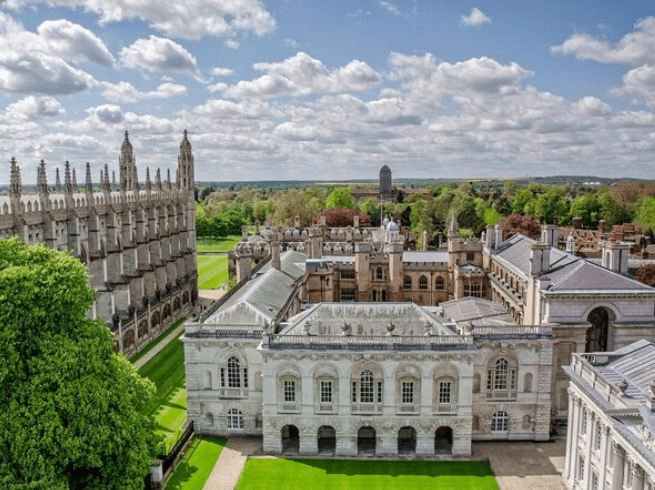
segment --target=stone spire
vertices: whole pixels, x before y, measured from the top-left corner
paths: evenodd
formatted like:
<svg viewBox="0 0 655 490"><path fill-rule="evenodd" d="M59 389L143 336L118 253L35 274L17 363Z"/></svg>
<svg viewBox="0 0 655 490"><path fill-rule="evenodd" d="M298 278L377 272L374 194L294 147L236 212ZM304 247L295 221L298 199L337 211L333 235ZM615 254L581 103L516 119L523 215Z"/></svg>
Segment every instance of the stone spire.
<svg viewBox="0 0 655 490"><path fill-rule="evenodd" d="M117 190L118 186L117 187L116 176L115 170L112 170L112 188L113 190Z"/></svg>
<svg viewBox="0 0 655 490"><path fill-rule="evenodd" d="M88 161L86 164L85 189L87 194L90 195L93 193L93 185L91 175L90 164Z"/></svg>
<svg viewBox="0 0 655 490"><path fill-rule="evenodd" d="M121 152L119 160L120 188L123 191L134 191L137 187L136 164L132 145L129 139L128 131L125 131L125 138L121 146Z"/></svg>
<svg viewBox="0 0 655 490"><path fill-rule="evenodd" d="M459 227L456 215L454 214L453 213L449 228L448 235L450 237L455 237L459 236Z"/></svg>
<svg viewBox="0 0 655 490"><path fill-rule="evenodd" d="M167 185L167 189L170 190L171 190L171 179L170 168L168 168L167 171L167 180L166 178Z"/></svg>
<svg viewBox="0 0 655 490"><path fill-rule="evenodd" d="M69 161L66 161L65 164L64 187L65 191L68 195L73 193L71 176L70 165Z"/></svg>
<svg viewBox="0 0 655 490"><path fill-rule="evenodd" d="M48 196L49 192L47 182L46 166L44 160L42 159L39 165L37 175L37 190L39 195Z"/></svg>
<svg viewBox="0 0 655 490"><path fill-rule="evenodd" d="M183 139L180 145L180 150L178 158L178 188L193 192L194 190L194 160L191 145L188 139L188 133L185 128L183 135Z"/></svg>
<svg viewBox="0 0 655 490"><path fill-rule="evenodd" d="M72 192L74 193L78 193L78 188L76 174L76 170L74 169L72 169Z"/></svg>
<svg viewBox="0 0 655 490"><path fill-rule="evenodd" d="M102 188L103 192L107 192L107 193L111 191L110 186L109 177L108 164L105 164L104 169L104 175L102 179Z"/></svg>
<svg viewBox="0 0 655 490"><path fill-rule="evenodd" d="M145 187L147 192L149 192L152 190L152 186L150 178L150 174L149 167L146 167L146 178Z"/></svg>
<svg viewBox="0 0 655 490"><path fill-rule="evenodd" d="M22 186L20 174L20 169L16 160L13 156L11 160L10 179L10 196L15 197L20 197L22 190Z"/></svg>
<svg viewBox="0 0 655 490"><path fill-rule="evenodd" d="M155 182L157 191L161 191L162 189L161 174L159 166L156 171Z"/></svg>
<svg viewBox="0 0 655 490"><path fill-rule="evenodd" d="M60 176L59 167L56 168L55 183L55 193L59 194L62 190L61 187L61 183Z"/></svg>

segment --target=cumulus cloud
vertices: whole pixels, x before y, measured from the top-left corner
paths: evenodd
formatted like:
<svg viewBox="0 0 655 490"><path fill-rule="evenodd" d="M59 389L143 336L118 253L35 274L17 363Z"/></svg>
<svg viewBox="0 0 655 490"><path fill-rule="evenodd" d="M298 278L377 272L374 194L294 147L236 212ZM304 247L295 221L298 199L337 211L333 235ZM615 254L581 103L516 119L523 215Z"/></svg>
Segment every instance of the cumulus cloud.
<svg viewBox="0 0 655 490"><path fill-rule="evenodd" d="M102 1L98 0L16 0L8 3L10 8L16 8L22 5L45 3L49 5L67 7L81 7L100 16L101 23L116 22L129 19L141 19L157 30L167 35L187 39L198 39L204 36L232 36L240 32L251 33L260 36L273 32L277 26L276 21L260 0L233 0L227 1L205 0L180 0L173 2L162 2L158 0L142 0L138 2L127 0Z"/></svg>
<svg viewBox="0 0 655 490"><path fill-rule="evenodd" d="M400 16L402 14L401 13L397 6L390 0L378 0L378 3L380 7L392 14L396 16Z"/></svg>
<svg viewBox="0 0 655 490"><path fill-rule="evenodd" d="M234 74L234 72L232 69L224 67L213 67L211 71L211 75L217 77L223 77L230 76Z"/></svg>
<svg viewBox="0 0 655 490"><path fill-rule="evenodd" d="M120 56L122 63L131 68L140 68L152 72L173 70L171 71L189 72L195 75L198 73L195 57L188 52L185 48L171 40L152 35L147 39L138 39L131 45L121 49Z"/></svg>
<svg viewBox="0 0 655 490"><path fill-rule="evenodd" d="M37 29L37 33L46 41L52 50L69 59L84 59L98 64L104 66L113 66L115 62L113 57L101 39L87 29L79 25L63 19L58 20L44 21Z"/></svg>
<svg viewBox="0 0 655 490"><path fill-rule="evenodd" d="M123 119L123 115L120 107L116 105L107 104L87 109L87 113L91 116L97 118L98 121L105 123L111 124L115 124L120 123Z"/></svg>
<svg viewBox="0 0 655 490"><path fill-rule="evenodd" d="M358 60L353 60L346 65L331 71L319 60L312 58L304 52L299 52L294 56L281 62L258 63L253 66L256 71L266 72L262 77L249 81L241 81L224 89L224 96L233 98L248 97L301 96L316 93L361 92L371 90L381 82L382 77L366 63Z"/></svg>
<svg viewBox="0 0 655 490"><path fill-rule="evenodd" d="M46 24L43 35L27 31L10 16L0 12L0 71L0 89L11 92L51 95L70 94L83 90L95 84L94 78L73 63L78 59L97 55L102 44L97 38L94 46L87 49L79 45L81 39L91 40L81 32L82 28L73 24L68 25L69 31L80 34L77 39L68 38L64 35L59 38L61 42L50 43L48 35L53 34L52 25Z"/></svg>
<svg viewBox="0 0 655 490"><path fill-rule="evenodd" d="M29 120L55 117L66 112L62 105L55 98L47 96L29 96L7 106L6 112L9 120Z"/></svg>
<svg viewBox="0 0 655 490"><path fill-rule="evenodd" d="M644 103L651 108L655 108L655 66L647 65L643 65L627 72L623 77L623 82L621 86L611 90L612 94L632 97L635 103Z"/></svg>
<svg viewBox="0 0 655 490"><path fill-rule="evenodd" d="M116 84L105 82L101 83L104 88L102 95L105 99L121 103L135 102L141 99L163 99L187 95L188 89L182 85L170 82L166 82L159 85L155 90L143 92L138 91L132 84L122 81Z"/></svg>
<svg viewBox="0 0 655 490"><path fill-rule="evenodd" d="M566 55L571 54L575 55L577 59L591 60L603 63L623 63L634 64L655 63L655 17L646 17L635 24L634 31L625 35L619 42L613 45L604 40L598 39L583 33L574 34L560 45L551 47L552 52Z"/></svg>
<svg viewBox="0 0 655 490"><path fill-rule="evenodd" d="M473 26L475 27L490 23L491 23L491 19L483 12L479 8L474 7L468 16L462 15L461 18L461 23L466 26Z"/></svg>

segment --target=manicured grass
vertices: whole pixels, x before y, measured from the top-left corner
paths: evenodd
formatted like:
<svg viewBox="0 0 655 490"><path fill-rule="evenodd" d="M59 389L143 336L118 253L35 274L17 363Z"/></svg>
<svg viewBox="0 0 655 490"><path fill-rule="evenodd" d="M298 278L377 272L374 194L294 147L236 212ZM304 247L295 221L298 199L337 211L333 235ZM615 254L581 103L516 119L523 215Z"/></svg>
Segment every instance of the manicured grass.
<svg viewBox="0 0 655 490"><path fill-rule="evenodd" d="M321 459L311 460L263 459L256 458L248 460L236 490L275 490L279 489L292 490L319 490L338 489L361 490L383 489L388 490L434 490L438 489L485 490L498 490L498 486L488 462L437 462L415 461L365 461Z"/></svg>
<svg viewBox="0 0 655 490"><path fill-rule="evenodd" d="M193 440L191 445L187 450L183 459L166 485L166 490L202 490L225 444L226 439L217 437L199 436Z"/></svg>
<svg viewBox="0 0 655 490"><path fill-rule="evenodd" d="M187 417L184 357L183 343L177 337L138 370L139 374L148 378L156 384L157 391L152 412L158 425L158 433L164 436L165 453L171 449L183 431L182 427Z"/></svg>
<svg viewBox="0 0 655 490"><path fill-rule="evenodd" d="M141 358L151 350L170 334L173 330L186 320L186 315L176 321L139 352L130 358L129 361L133 364Z"/></svg>
<svg viewBox="0 0 655 490"><path fill-rule="evenodd" d="M241 235L230 235L223 238L197 238L196 242L197 244L197 252L227 252L233 249L235 245L241 241Z"/></svg>
<svg viewBox="0 0 655 490"><path fill-rule="evenodd" d="M198 272L199 276L198 281L198 285L199 289L214 289L218 287L228 279L228 256L221 256L197 255L198 265Z"/></svg>

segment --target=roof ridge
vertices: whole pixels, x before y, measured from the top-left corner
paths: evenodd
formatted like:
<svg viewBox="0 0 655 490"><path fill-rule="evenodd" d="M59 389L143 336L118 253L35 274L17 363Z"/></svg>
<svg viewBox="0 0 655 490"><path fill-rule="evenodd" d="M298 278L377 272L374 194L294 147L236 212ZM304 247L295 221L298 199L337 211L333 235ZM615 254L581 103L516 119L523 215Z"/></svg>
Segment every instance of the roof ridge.
<svg viewBox="0 0 655 490"><path fill-rule="evenodd" d="M553 288L561 284L565 281L582 267L586 261L581 260L577 260L568 264L564 264L559 267L558 270L564 268L566 265L573 264L577 263L573 269L568 273L563 276L558 282L552 284ZM555 271L555 269L552 269L547 272Z"/></svg>

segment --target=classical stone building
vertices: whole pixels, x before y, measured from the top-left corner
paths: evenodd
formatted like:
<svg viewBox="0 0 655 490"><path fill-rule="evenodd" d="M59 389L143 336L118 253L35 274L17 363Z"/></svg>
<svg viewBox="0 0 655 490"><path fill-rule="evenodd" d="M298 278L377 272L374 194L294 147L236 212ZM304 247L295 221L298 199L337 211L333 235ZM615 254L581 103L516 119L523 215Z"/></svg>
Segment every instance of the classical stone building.
<svg viewBox="0 0 655 490"><path fill-rule="evenodd" d="M585 354L574 354L571 366L565 368L566 374L570 377L568 427L565 468L563 477L570 489L651 490L655 485L655 343L641 340L613 351Z"/></svg>
<svg viewBox="0 0 655 490"><path fill-rule="evenodd" d="M117 349L129 354L134 353L168 325L187 312L197 300L197 275L195 233L194 158L186 130L179 149L176 181L172 182L169 174L164 181L158 168L153 181L147 168L145 183L139 184L133 147L126 134L120 150L119 165L119 184L111 183L107 164L100 173L100 189L94 189L90 167L87 162L84 192L78 189L75 169L65 162L63 184L57 167L54 188L48 184L44 160L38 166L36 194L27 194L23 190L18 162L12 158L9 196L0 196L0 238L18 236L26 244L44 243L49 248L68 251L88 266L91 286L98 291L90 316L103 320L115 335Z"/></svg>

